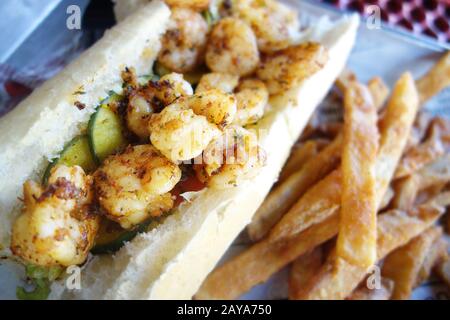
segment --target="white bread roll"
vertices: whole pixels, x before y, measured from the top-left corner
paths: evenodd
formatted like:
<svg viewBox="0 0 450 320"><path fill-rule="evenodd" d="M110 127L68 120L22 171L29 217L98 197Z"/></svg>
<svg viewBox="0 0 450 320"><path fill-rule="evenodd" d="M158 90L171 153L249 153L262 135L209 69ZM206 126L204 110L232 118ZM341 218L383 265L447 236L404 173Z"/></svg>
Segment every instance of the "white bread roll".
<svg viewBox="0 0 450 320"><path fill-rule="evenodd" d="M87 264L82 274L81 290L69 291L61 287L53 286L52 298L101 299L190 299L196 292L203 281L241 230L250 222L253 215L275 182L292 146L297 139L317 105L323 98L345 65L354 42L359 18L352 16L331 24L323 21L312 28L308 40L320 41L329 51L329 60L323 69L297 87L281 96L273 97L270 102L273 110L260 121L254 129L260 130L259 142L268 155L267 165L263 168L259 176L238 187L227 190L218 190L208 189L199 193L194 200L181 206L177 212L169 217L158 227L147 233L139 235L113 256L97 256Z"/></svg>
<svg viewBox="0 0 450 320"><path fill-rule="evenodd" d="M73 62L54 78L46 82L12 111L0 119L0 254L8 254L11 225L20 210L22 203L18 199L22 194L23 183L30 178L40 181L43 172L49 160L56 156L67 142L80 133L102 98L107 96L108 91L121 85L121 71L127 66L134 66L139 74L147 74L151 72L154 60L160 48L160 37L165 31L170 15L170 9L159 0L147 5L115 27L106 32L105 36ZM87 107L80 111L74 104L77 100Z"/></svg>

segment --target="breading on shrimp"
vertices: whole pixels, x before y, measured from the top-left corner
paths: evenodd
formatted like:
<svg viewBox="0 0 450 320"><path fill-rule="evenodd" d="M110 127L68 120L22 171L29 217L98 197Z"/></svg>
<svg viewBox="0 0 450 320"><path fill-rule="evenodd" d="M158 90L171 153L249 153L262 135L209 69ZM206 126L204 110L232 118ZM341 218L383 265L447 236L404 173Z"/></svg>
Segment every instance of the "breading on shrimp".
<svg viewBox="0 0 450 320"><path fill-rule="evenodd" d="M202 164L194 164L194 168L197 174L198 179L213 188L223 189L237 186L244 181L256 176L265 164L266 156L265 152L258 145L256 135L252 132L238 126L233 125L224 130L223 135L213 140L204 151Z"/></svg>
<svg viewBox="0 0 450 320"><path fill-rule="evenodd" d="M173 102L178 98L184 96L189 96L193 94L193 90L191 85L188 81L184 80L183 75L178 73L170 73L161 77L158 81L154 82L150 82L149 85L154 91L156 97L165 107Z"/></svg>
<svg viewBox="0 0 450 320"><path fill-rule="evenodd" d="M211 140L220 134L220 130L216 125L209 122L205 116L195 114L193 110L189 108L184 98L177 100L172 104L163 109L160 113L152 115L149 123L150 139L152 144L165 156L169 159L174 162L189 160L194 158L201 154Z"/></svg>
<svg viewBox="0 0 450 320"><path fill-rule="evenodd" d="M209 6L210 0L165 0L165 3L171 7L183 7L190 8L193 10L200 11L207 8Z"/></svg>
<svg viewBox="0 0 450 320"><path fill-rule="evenodd" d="M158 111L165 106L168 105L181 96L193 95L193 90L190 84L183 79L183 75L176 73L169 73L157 81L150 81L145 85L132 90L128 93L128 104L126 112L126 122L129 129L140 138L143 140L148 139L149 135L148 126L148 122L152 114Z"/></svg>
<svg viewBox="0 0 450 320"><path fill-rule="evenodd" d="M191 10L186 8L172 8L171 22L168 29L162 39L162 47L158 57L159 63L169 70L181 73L192 71L201 63L207 39L208 27L207 23L200 13Z"/></svg>
<svg viewBox="0 0 450 320"><path fill-rule="evenodd" d="M305 43L284 49L264 57L257 71L258 76L267 86L270 94L277 94L290 89L298 85L305 79L314 74L322 68L328 60L328 52L325 47L317 43Z"/></svg>
<svg viewBox="0 0 450 320"><path fill-rule="evenodd" d="M14 223L12 231L11 250L14 254L29 263L47 267L60 265L67 266L81 264L86 260L89 251L94 244L94 240L99 226L99 216L90 210L92 199L92 179L84 173L83 169L77 166L69 167L62 165L57 165L52 170L46 187L32 181L27 181L24 185L24 203L23 212Z"/></svg>
<svg viewBox="0 0 450 320"><path fill-rule="evenodd" d="M211 90L199 93L189 97L186 100L187 105L193 110L195 114L205 116L209 122L216 124L221 129L232 123L235 116L237 107L236 104L236 100L233 94L229 94L217 89L211 89Z"/></svg>
<svg viewBox="0 0 450 320"><path fill-rule="evenodd" d="M208 43L205 57L207 66L214 72L229 73L235 75L242 76L250 74L255 70L259 62L259 52L257 46L256 38L251 28L243 21L239 19L231 17L227 17L219 21L213 28Z"/></svg>
<svg viewBox="0 0 450 320"><path fill-rule="evenodd" d="M256 36L259 50L265 53L272 52L286 48L294 43L294 41L298 38L300 26L296 11L277 1L273 0L239 0L232 3L231 11L233 15L243 20L251 26Z"/></svg>
<svg viewBox="0 0 450 320"><path fill-rule="evenodd" d="M241 82L238 87L235 94L237 102L237 112L233 122L235 124L243 126L257 122L264 114L268 102L269 94L266 85L261 80L255 79L246 79Z"/></svg>
<svg viewBox="0 0 450 320"><path fill-rule="evenodd" d="M238 84L239 76L226 73L213 72L205 74L201 77L199 82L196 88L195 92L198 93L204 92L213 89L218 89L224 92L228 93L232 93Z"/></svg>
<svg viewBox="0 0 450 320"><path fill-rule="evenodd" d="M152 145L137 145L139 146L128 147L123 153L108 157L103 164L94 174L95 189L101 206L108 218L119 223L123 228L128 229L152 217L157 217L168 211L173 207L174 201L170 192L181 178L181 169L162 155Z"/></svg>

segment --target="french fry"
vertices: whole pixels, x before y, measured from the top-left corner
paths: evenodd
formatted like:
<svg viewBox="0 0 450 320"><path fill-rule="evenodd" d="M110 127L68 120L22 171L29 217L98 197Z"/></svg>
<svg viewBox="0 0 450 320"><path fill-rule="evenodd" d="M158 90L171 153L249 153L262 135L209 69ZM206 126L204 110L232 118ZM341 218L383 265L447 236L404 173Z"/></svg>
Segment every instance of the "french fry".
<svg viewBox="0 0 450 320"><path fill-rule="evenodd" d="M354 83L346 91L344 102L345 111L344 122L344 140L342 150L341 170L342 174L342 185L340 219L340 226L337 241L337 256L346 260L352 264L367 268L375 262L376 256L376 223L377 209L375 185L375 174L374 170L378 145L377 112L367 87Z"/></svg>
<svg viewBox="0 0 450 320"><path fill-rule="evenodd" d="M404 300L409 298L417 282L420 270L432 245L442 234L442 229L437 227L431 227L426 231L410 241L408 244L394 251L387 256L384 262L382 270L382 275L394 281L394 291L392 297L395 300Z"/></svg>
<svg viewBox="0 0 450 320"><path fill-rule="evenodd" d="M345 68L336 80L335 83L336 86L343 95L348 87L349 87L351 83L356 82L357 82L357 78L355 73L349 69Z"/></svg>
<svg viewBox="0 0 450 320"><path fill-rule="evenodd" d="M306 190L328 173L336 166L340 158L342 140L342 136L338 136L334 141L323 149L317 156L310 160L297 172L292 175L282 183L276 187L271 192L252 218L252 222L248 225L247 229L250 239L255 241L263 238L267 233L289 209Z"/></svg>
<svg viewBox="0 0 450 320"><path fill-rule="evenodd" d="M405 149L406 149L407 152L410 148L415 146L422 142L426 135L430 124L433 118L431 114L422 110L423 111L419 112L414 122L413 128L412 128L410 136L409 136L407 145Z"/></svg>
<svg viewBox="0 0 450 320"><path fill-rule="evenodd" d="M324 255L322 247L318 247L313 250L303 255L298 258L293 262L290 270L289 279L289 295L290 299L295 299L298 291L302 290L303 286L310 281L311 278L315 275L316 271L320 268L323 263Z"/></svg>
<svg viewBox="0 0 450 320"><path fill-rule="evenodd" d="M289 217L284 216L280 222L274 226L269 235L270 241L276 241L297 233L301 232L310 226L323 220L340 209L340 191L342 186L341 170L335 170L307 191L301 198L289 211Z"/></svg>
<svg viewBox="0 0 450 320"><path fill-rule="evenodd" d="M438 195L428 202L432 202L436 205L439 206L446 207L450 206L450 191L447 191L443 192Z"/></svg>
<svg viewBox="0 0 450 320"><path fill-rule="evenodd" d="M450 52L447 52L424 76L417 81L417 87L420 94L420 100L422 104L438 93L446 87L450 85Z"/></svg>
<svg viewBox="0 0 450 320"><path fill-rule="evenodd" d="M405 148L411 128L417 113L419 104L418 95L414 82L410 73L404 73L397 82L390 97L383 120L380 124L380 146L375 167L376 177L377 203L381 203L384 194L389 185L399 160Z"/></svg>
<svg viewBox="0 0 450 320"><path fill-rule="evenodd" d="M415 283L414 287L418 286L429 278L433 268L444 259L447 255L447 242L442 238L438 238L440 239L435 240L428 252L418 273Z"/></svg>
<svg viewBox="0 0 450 320"><path fill-rule="evenodd" d="M392 295L394 287L394 283L392 280L385 278L381 278L380 288L376 288L370 289L365 285L363 285L358 288L348 297L347 296L347 300L389 300Z"/></svg>
<svg viewBox="0 0 450 320"><path fill-rule="evenodd" d="M235 299L258 283L264 282L274 273L301 255L313 249L319 245L334 237L337 233L338 227L338 215L334 214L323 222L314 225L304 231L291 239L274 243L269 241L267 238L255 244L245 251L216 269L209 275L195 296L198 299Z"/></svg>
<svg viewBox="0 0 450 320"><path fill-rule="evenodd" d="M413 175L398 180L394 182L394 186L395 194L392 201L392 208L403 210L407 210L413 207L417 195L419 191L420 179L419 175Z"/></svg>
<svg viewBox="0 0 450 320"><path fill-rule="evenodd" d="M385 194L379 207L379 210L383 210L384 209L388 206L389 206L391 202L394 197L394 189L390 186L389 186L385 193Z"/></svg>
<svg viewBox="0 0 450 320"><path fill-rule="evenodd" d="M409 73L405 73L397 82L387 106L386 113L380 128L380 145L375 165L376 185L376 203L380 205L388 188L396 167L406 144L414 119L418 109L418 96L415 88L413 79ZM305 208L305 201L301 197L297 203L283 217L274 227L270 233L270 238L274 241L287 237L291 237L303 229L304 215L298 208ZM330 188L342 189L342 184L339 186L330 186ZM309 207L316 208L315 204L307 202ZM323 196L318 202L325 201ZM328 195L331 192L322 191ZM327 210L331 207L328 203ZM316 211L318 215L320 211Z"/></svg>
<svg viewBox="0 0 450 320"><path fill-rule="evenodd" d="M446 259L438 264L436 268L436 273L439 277L446 285L450 287L450 260L447 255L447 259Z"/></svg>
<svg viewBox="0 0 450 320"><path fill-rule="evenodd" d="M309 160L318 154L319 151L322 147L324 143L324 140L309 140L298 147L294 147L289 158L286 163L286 164L280 174L279 178L278 183L280 183L297 171Z"/></svg>
<svg viewBox="0 0 450 320"><path fill-rule="evenodd" d="M443 213L443 208L430 205L425 205L417 208L417 210L409 213L397 210L391 210L379 216L377 228L378 232L377 245L377 259L380 260L395 249L404 245L435 223ZM298 296L299 299L312 300L322 299L329 300L339 300L344 299L349 296L370 271L370 268L363 268L353 265L343 259L338 258L334 255L330 255L326 262L311 281Z"/></svg>
<svg viewBox="0 0 450 320"><path fill-rule="evenodd" d="M382 109L389 95L390 91L386 84L383 81L380 77L375 77L371 79L370 79L367 85L373 99L374 105L376 109L377 110L378 110Z"/></svg>
<svg viewBox="0 0 450 320"><path fill-rule="evenodd" d="M420 170L409 176L398 180L394 182L395 194L394 198L392 202L393 208L397 208L402 210L406 210L412 207L417 200L419 191L425 190L428 188L436 187L434 193L439 192L446 183L450 181L450 154L447 154L437 159Z"/></svg>
<svg viewBox="0 0 450 320"><path fill-rule="evenodd" d="M401 178L409 175L420 169L429 163L435 160L445 153L444 143L441 140L442 133L440 127L442 123L438 121L432 121L430 130L431 132L430 137L424 142L418 145L411 147L402 158L399 165L396 170L394 178Z"/></svg>

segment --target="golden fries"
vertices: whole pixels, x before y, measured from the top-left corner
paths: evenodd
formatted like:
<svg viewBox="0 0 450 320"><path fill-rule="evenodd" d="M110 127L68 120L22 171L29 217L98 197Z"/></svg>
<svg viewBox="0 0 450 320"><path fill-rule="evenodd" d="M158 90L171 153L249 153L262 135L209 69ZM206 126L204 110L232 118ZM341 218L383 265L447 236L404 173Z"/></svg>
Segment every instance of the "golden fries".
<svg viewBox="0 0 450 320"><path fill-rule="evenodd" d="M363 285L355 290L346 300L389 300L392 295L394 287L394 283L391 279L381 278L380 288L376 288L370 289L365 285Z"/></svg>
<svg viewBox="0 0 450 320"><path fill-rule="evenodd" d="M274 242L265 239L253 245L245 251L216 269L210 274L202 285L195 297L199 299L234 299L250 289L257 284L266 281L270 276L301 255L311 250L321 244L332 238L337 234L338 226L338 215L334 214L323 222L312 226L296 236L286 241Z"/></svg>
<svg viewBox="0 0 450 320"><path fill-rule="evenodd" d="M446 285L450 287L450 258L449 260L447 255L447 259L439 263L437 267L436 268L436 272L439 277Z"/></svg>
<svg viewBox="0 0 450 320"><path fill-rule="evenodd" d="M384 118L380 125L380 146L375 169L376 177L377 203L381 203L385 191L389 185L399 160L405 147L414 120L417 113L419 104L418 95L414 82L410 73L404 73L397 82L393 90L392 96L389 100Z"/></svg>
<svg viewBox="0 0 450 320"><path fill-rule="evenodd" d="M397 208L402 210L406 210L412 207L418 196L419 191L426 190L427 188L436 187L438 192L444 187L446 183L450 181L450 154L446 154L423 168L417 172L405 178L400 179L394 183L395 193L394 199L392 201L393 208Z"/></svg>
<svg viewBox="0 0 450 320"><path fill-rule="evenodd" d="M401 178L409 175L413 173L427 164L440 157L445 153L444 145L441 139L441 135L440 122L434 121L431 125L431 135L424 143L411 147L406 153L403 157L397 169L395 174L395 178Z"/></svg>
<svg viewBox="0 0 450 320"><path fill-rule="evenodd" d="M375 163L378 144L377 113L368 89L361 85L354 83L346 91L344 103L345 108L344 129L344 139L341 164L342 178L342 188L339 233L337 241L337 256L346 260L352 264L365 268L370 266L376 261L376 222L377 208L375 186Z"/></svg>
<svg viewBox="0 0 450 320"><path fill-rule="evenodd" d="M394 194L394 190L390 185L386 191L381 203L380 202L379 210L383 210L384 209L388 206L389 206L391 202L394 197L395 193Z"/></svg>
<svg viewBox="0 0 450 320"><path fill-rule="evenodd" d="M341 172L340 170L336 170L320 181L309 190L289 211L282 219L279 223L274 226L270 233L269 237L271 241L275 241L289 237L304 230L313 224L322 221L331 215L336 213L340 208Z"/></svg>
<svg viewBox="0 0 450 320"><path fill-rule="evenodd" d="M338 88L340 92L344 94L347 89L350 85L351 83L356 82L357 82L357 78L355 73L349 69L345 68L336 80L335 83L336 87Z"/></svg>
<svg viewBox="0 0 450 320"><path fill-rule="evenodd" d="M450 85L450 52L448 52L421 78L417 81L417 85L420 96L420 100L422 104L438 93L446 87Z"/></svg>
<svg viewBox="0 0 450 320"><path fill-rule="evenodd" d="M428 252L418 273L414 287L416 287L428 279L434 267L443 260L444 260L447 255L447 245L446 241L442 238L437 238L434 242Z"/></svg>
<svg viewBox="0 0 450 320"><path fill-rule="evenodd" d="M381 215L378 219L377 260L382 259L393 250L404 245L436 222L443 212L442 207L437 207L429 205L419 207L415 212L409 213L397 210L392 210ZM353 265L331 254L327 261L317 274L299 296L299 299L316 300L316 299L337 300L346 299L364 278L370 269Z"/></svg>
<svg viewBox="0 0 450 320"><path fill-rule="evenodd" d="M281 171L279 179L277 183L280 183L297 171L309 160L316 156L325 143L324 140L309 140L298 147L294 147L293 150L282 171Z"/></svg>
<svg viewBox="0 0 450 320"><path fill-rule="evenodd" d="M385 104L390 92L389 88L387 86L380 77L375 77L370 80L369 81L367 85L372 97L374 105L376 109L377 110L381 110Z"/></svg>
<svg viewBox="0 0 450 320"><path fill-rule="evenodd" d="M247 229L250 238L254 241L263 238L272 227L297 200L306 190L328 173L336 166L340 158L340 153L342 141L342 136L338 136L334 141L322 150L319 154L304 165L301 170L292 175L282 183L275 187L255 214Z"/></svg>
<svg viewBox="0 0 450 320"><path fill-rule="evenodd" d="M418 107L418 98L413 79L409 73L405 73L398 81L394 88L392 96L389 101L384 119L381 127L380 146L375 165L376 185L376 201L377 205L381 204L389 185L408 138ZM328 198L321 196L315 204L302 198L292 207L274 227L270 233L270 237L273 241L292 236L304 229L303 225L304 219L303 208L324 208L329 211L332 206L330 202L337 197L336 196ZM321 189L324 195L328 196L331 193L325 186ZM338 185L330 185L330 189L341 189L342 184ZM312 210L315 214L319 215L322 213L318 210ZM340 201L337 201L333 204L340 207ZM325 202L326 206L321 204Z"/></svg>
<svg viewBox="0 0 450 320"><path fill-rule="evenodd" d="M305 254L296 259L293 263L291 267L289 278L289 299L296 299L298 292L302 290L305 285L309 282L323 263L324 254L321 247L317 247L312 251Z"/></svg>
<svg viewBox="0 0 450 320"><path fill-rule="evenodd" d="M396 250L387 256L384 262L382 270L382 275L394 281L394 291L391 299L400 300L404 300L409 298L415 285L416 285L420 270L433 243L435 241L442 235L442 228L432 227L412 240L405 246Z"/></svg>

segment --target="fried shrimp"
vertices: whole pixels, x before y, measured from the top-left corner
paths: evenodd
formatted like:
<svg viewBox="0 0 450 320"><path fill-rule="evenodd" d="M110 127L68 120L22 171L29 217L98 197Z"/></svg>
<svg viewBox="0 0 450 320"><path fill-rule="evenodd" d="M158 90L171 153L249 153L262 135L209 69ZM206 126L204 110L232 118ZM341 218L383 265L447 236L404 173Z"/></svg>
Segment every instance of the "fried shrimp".
<svg viewBox="0 0 450 320"><path fill-rule="evenodd" d="M211 140L220 134L219 128L215 125L209 122L205 116L195 114L193 110L189 108L184 97L163 109L160 113L152 115L149 123L150 139L152 144L165 156L174 162L189 160L196 157L202 153Z"/></svg>
<svg viewBox="0 0 450 320"><path fill-rule="evenodd" d="M252 30L246 23L241 20L236 18L229 17L223 19L215 25L211 33L206 52L206 64L212 71L217 72L228 73L241 76L251 74L255 69L259 62L259 54L257 46L256 38Z"/></svg>
<svg viewBox="0 0 450 320"><path fill-rule="evenodd" d="M300 27L299 21L296 12L292 10L283 4L273 0L241 0L239 1L234 1L231 10L233 15L243 20L251 26L256 36L259 50L264 53L273 52L279 50L284 49L293 44L293 42L298 35Z"/></svg>
<svg viewBox="0 0 450 320"><path fill-rule="evenodd" d="M184 80L183 75L178 73L169 73L160 78L157 82L152 82L148 85L150 85L154 91L156 97L165 107L173 102L178 98L182 96L189 96L193 94L193 90L191 85L188 81Z"/></svg>
<svg viewBox="0 0 450 320"><path fill-rule="evenodd" d="M261 81L257 79L246 79L241 82L238 87L235 94L237 102L237 112L233 122L235 124L243 126L254 123L260 119L264 114L268 102L269 94L266 85Z"/></svg>
<svg viewBox="0 0 450 320"><path fill-rule="evenodd" d="M224 92L228 93L232 93L238 84L239 76L234 75L226 73L213 72L205 74L201 77L199 82L196 88L195 92L198 93L204 92L213 89L218 89Z"/></svg>
<svg viewBox="0 0 450 320"><path fill-rule="evenodd" d="M12 231L11 251L17 256L30 263L42 266L54 266L58 265L67 266L81 264L86 260L89 251L93 245L99 225L99 216L89 210L92 199L92 179L84 173L83 169L77 166L69 167L62 165L57 165L51 171L47 188L35 182L27 181L24 185L24 203L23 212L15 221Z"/></svg>
<svg viewBox="0 0 450 320"><path fill-rule="evenodd" d="M171 7L183 7L190 8L193 10L200 11L208 7L210 0L165 0L166 3Z"/></svg>
<svg viewBox="0 0 450 320"><path fill-rule="evenodd" d="M306 43L281 50L265 57L257 71L258 77L266 83L270 94L277 94L290 89L299 84L304 80L323 68L328 59L328 52L323 46L317 43Z"/></svg>
<svg viewBox="0 0 450 320"><path fill-rule="evenodd" d="M126 149L123 153L107 158L104 163L94 174L95 189L101 206L108 218L119 223L123 228L128 229L152 217L157 217L170 210L174 203L170 192L182 176L179 167L163 156L151 145L138 145Z"/></svg>
<svg viewBox="0 0 450 320"><path fill-rule="evenodd" d="M216 124L219 128L223 128L232 123L236 113L236 100L234 95L225 93L222 91L217 89L213 89L208 91L202 92L189 97L186 100L187 105L193 110L195 114L205 116L209 122Z"/></svg>
<svg viewBox="0 0 450 320"><path fill-rule="evenodd" d="M162 47L158 59L159 63L166 68L172 71L183 73L193 70L201 61L207 39L208 25L200 13L184 8L172 8L171 24L162 39Z"/></svg>
<svg viewBox="0 0 450 320"><path fill-rule="evenodd" d="M183 75L176 73L171 73L164 76L159 80L154 82L152 80L143 86L131 91L128 97L128 104L126 114L126 122L129 129L140 138L143 140L149 138L148 123L151 115L159 110L163 107L170 104L179 97L193 94L193 90L190 84L183 79Z"/></svg>
<svg viewBox="0 0 450 320"><path fill-rule="evenodd" d="M233 125L224 130L223 135L212 141L205 150L203 154L203 163L193 165L199 180L214 188L223 189L237 186L246 180L256 176L261 168L265 163L266 156L264 151L257 145L257 138L255 134L241 127Z"/></svg>
<svg viewBox="0 0 450 320"><path fill-rule="evenodd" d="M148 122L151 116L155 111L154 107L151 102L146 99L145 95L138 93L130 95L125 118L126 122L128 128L141 139L145 139L149 137L148 126Z"/></svg>

